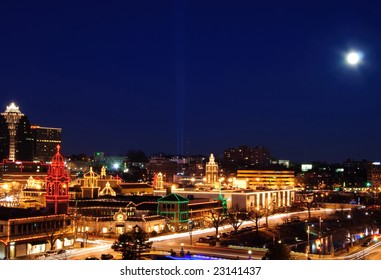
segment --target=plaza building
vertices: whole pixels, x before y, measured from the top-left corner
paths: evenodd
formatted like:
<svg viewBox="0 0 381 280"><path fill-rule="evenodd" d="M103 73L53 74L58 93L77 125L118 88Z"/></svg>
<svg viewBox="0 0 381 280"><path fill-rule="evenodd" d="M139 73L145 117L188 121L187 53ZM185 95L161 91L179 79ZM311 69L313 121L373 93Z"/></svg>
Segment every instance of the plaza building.
<svg viewBox="0 0 381 280"><path fill-rule="evenodd" d="M162 232L166 224L166 218L157 214L157 200L162 197L148 196L126 196L122 195L110 196L105 195L97 198L83 198L70 200L70 212L74 218L75 227L75 231L79 236L83 235L86 236L90 235L110 237L111 236L117 236L122 233L127 231L137 224L148 233L150 233L155 230L158 233Z"/></svg>
<svg viewBox="0 0 381 280"><path fill-rule="evenodd" d="M114 196L119 195L148 195L153 193L153 187L145 182L138 182L134 183L124 182L122 180L119 176L108 175L106 167L102 166L100 175L94 171L91 166L89 171L84 174L83 178L78 178L72 181L71 188L71 198L97 198L106 195L110 195Z"/></svg>
<svg viewBox="0 0 381 280"><path fill-rule="evenodd" d="M251 189L243 190L210 190L206 191L178 189L172 188L171 192L186 198L197 199L206 199L210 201L213 201L217 199L221 196L227 201L227 208L237 207L240 209L249 211L252 209L270 209L273 211L284 209L291 206L295 200L296 189L274 190L249 190ZM163 196L167 193L163 190L154 190L154 196Z"/></svg>
<svg viewBox="0 0 381 280"><path fill-rule="evenodd" d="M46 207L29 208L11 207L0 207L0 257L8 259L19 258L41 253L54 248L59 249L64 247L73 245L74 241L72 234L71 218L68 214L69 198L68 191L70 178L62 156L59 151L61 147L57 146L57 152L53 158L45 178L45 201ZM33 185L32 179L29 178L29 188Z"/></svg>
<svg viewBox="0 0 381 280"><path fill-rule="evenodd" d="M29 258L47 251L53 247L59 249L72 246L74 242L72 234L71 219L65 214L53 214L45 208L40 210L28 208L29 209L18 208L0 207L0 259L6 259Z"/></svg>

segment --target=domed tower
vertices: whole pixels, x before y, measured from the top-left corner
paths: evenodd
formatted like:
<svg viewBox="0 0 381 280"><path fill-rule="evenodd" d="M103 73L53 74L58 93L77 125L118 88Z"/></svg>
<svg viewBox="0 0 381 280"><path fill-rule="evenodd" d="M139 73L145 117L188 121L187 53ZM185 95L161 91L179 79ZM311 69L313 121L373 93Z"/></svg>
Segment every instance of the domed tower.
<svg viewBox="0 0 381 280"><path fill-rule="evenodd" d="M60 152L60 147L58 144L56 155L52 158L52 162L49 168L47 177L46 178L46 206L50 209L56 214L66 214L68 209L69 200L69 196L68 192L70 179L68 170L65 165L64 160Z"/></svg>

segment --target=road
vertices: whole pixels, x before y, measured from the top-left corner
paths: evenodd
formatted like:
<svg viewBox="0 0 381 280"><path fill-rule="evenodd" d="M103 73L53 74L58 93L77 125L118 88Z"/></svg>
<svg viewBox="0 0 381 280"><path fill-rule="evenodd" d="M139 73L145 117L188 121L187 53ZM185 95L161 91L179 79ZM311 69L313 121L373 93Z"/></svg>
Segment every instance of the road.
<svg viewBox="0 0 381 280"><path fill-rule="evenodd" d="M225 259L261 259L265 252L265 249L243 248L229 248L216 246L212 247L205 245L195 244L200 237L204 237L215 234L215 228L210 228L206 229L201 229L192 231L192 241L189 232L179 233L152 238L149 240L153 242L153 251L163 251L167 252L172 249L178 256L182 248L185 253L189 250L192 255L200 254ZM102 239L98 240L88 241L88 247L69 250L66 255L66 259L84 259L87 257L95 257L99 258L102 253L110 253L114 255L115 259L120 259L120 255L117 255L111 248L114 239ZM370 259L381 259L381 251L379 248L380 242L368 246L345 257L330 258L333 259L359 259L363 258ZM306 211L278 214L268 217L268 222L269 226L274 226L283 223L284 219L290 218L293 216L299 216L301 220L307 218L308 214ZM330 209L311 210L311 214L315 216L320 216L324 219L325 215L329 215L334 210ZM231 226L226 225L219 228L219 233L232 230ZM293 254L294 259L305 259L304 254ZM255 225L253 222L247 221L243 223L242 227ZM261 223L265 223L265 218L261 218ZM249 249L251 253L249 256Z"/></svg>

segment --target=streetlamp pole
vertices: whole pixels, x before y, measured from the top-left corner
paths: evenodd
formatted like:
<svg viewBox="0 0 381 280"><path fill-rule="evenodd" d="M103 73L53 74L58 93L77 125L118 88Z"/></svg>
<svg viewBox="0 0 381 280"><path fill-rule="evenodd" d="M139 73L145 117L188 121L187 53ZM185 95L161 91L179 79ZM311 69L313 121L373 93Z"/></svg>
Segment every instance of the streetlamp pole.
<svg viewBox="0 0 381 280"><path fill-rule="evenodd" d="M321 216L319 216L319 237L318 235L320 244L319 258L321 258L323 252L321 251L323 251L322 232L321 228L322 222Z"/></svg>
<svg viewBox="0 0 381 280"><path fill-rule="evenodd" d="M248 252L248 259L251 260L252 258L252 252L250 249Z"/></svg>
<svg viewBox="0 0 381 280"><path fill-rule="evenodd" d="M192 245L192 234L193 226L193 222L192 220L188 220L188 225L190 240L190 245Z"/></svg>
<svg viewBox="0 0 381 280"><path fill-rule="evenodd" d="M311 259L309 258L310 246L310 227L311 226L307 225L307 232L308 236L307 234L308 240L307 245L306 256L307 254L307 259Z"/></svg>

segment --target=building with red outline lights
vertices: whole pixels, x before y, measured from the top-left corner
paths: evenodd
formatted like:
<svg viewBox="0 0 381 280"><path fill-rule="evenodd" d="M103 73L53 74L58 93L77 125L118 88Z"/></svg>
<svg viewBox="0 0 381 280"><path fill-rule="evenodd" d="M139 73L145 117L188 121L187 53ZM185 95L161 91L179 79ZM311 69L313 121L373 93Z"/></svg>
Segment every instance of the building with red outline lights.
<svg viewBox="0 0 381 280"><path fill-rule="evenodd" d="M49 209L54 210L54 214L67 214L68 207L69 203L69 194L68 192L70 179L69 172L65 165L64 159L60 153L60 147L58 144L56 155L52 158L52 162L49 168L47 177L46 178L46 194L45 198L46 202L46 205Z"/></svg>

